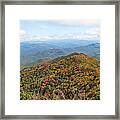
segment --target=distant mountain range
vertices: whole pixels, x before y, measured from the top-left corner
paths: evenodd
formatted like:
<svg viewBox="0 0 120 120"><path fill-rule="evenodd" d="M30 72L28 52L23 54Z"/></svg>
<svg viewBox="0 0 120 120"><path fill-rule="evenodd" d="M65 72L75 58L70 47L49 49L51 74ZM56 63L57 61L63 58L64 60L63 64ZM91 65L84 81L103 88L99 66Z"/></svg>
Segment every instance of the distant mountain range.
<svg viewBox="0 0 120 120"><path fill-rule="evenodd" d="M23 66L29 66L45 60L52 60L56 58L70 54L74 52L83 53L89 56L94 57L98 59L100 58L100 43L96 40L97 41L77 40L51 40L47 41L37 41L25 42L21 42L20 45L20 65Z"/></svg>

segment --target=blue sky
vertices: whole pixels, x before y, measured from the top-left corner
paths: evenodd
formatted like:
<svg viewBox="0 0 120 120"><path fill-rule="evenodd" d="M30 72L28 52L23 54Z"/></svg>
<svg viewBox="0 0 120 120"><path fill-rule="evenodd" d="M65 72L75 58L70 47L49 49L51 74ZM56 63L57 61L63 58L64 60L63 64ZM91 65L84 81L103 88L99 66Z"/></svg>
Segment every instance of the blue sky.
<svg viewBox="0 0 120 120"><path fill-rule="evenodd" d="M27 41L40 40L44 41L53 39L57 40L64 39L71 39L88 40L99 40L100 34L100 24L99 20L60 20L56 21L52 20L47 21L31 20L21 20L20 23L20 37L21 41Z"/></svg>

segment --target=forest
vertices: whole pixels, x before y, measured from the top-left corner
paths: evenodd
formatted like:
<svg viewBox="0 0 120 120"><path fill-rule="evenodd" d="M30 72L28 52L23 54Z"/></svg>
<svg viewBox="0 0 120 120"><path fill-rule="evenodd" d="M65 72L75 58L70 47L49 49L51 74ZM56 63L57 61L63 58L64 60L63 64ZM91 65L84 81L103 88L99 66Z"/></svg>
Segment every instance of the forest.
<svg viewBox="0 0 120 120"><path fill-rule="evenodd" d="M42 61L44 62L39 62L33 65L24 67L20 70L20 100L100 100L100 60L96 58L88 56L88 55L81 53L80 53L75 52L68 55L56 58L57 59Z"/></svg>

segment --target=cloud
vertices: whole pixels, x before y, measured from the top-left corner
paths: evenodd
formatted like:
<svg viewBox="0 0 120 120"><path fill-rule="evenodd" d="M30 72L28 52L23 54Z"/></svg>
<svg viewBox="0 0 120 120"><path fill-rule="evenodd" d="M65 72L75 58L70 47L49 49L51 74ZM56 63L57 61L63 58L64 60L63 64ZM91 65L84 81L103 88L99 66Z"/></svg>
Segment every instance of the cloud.
<svg viewBox="0 0 120 120"><path fill-rule="evenodd" d="M66 20L56 21L57 24L70 26L74 26L87 25L85 26L94 25L99 25L99 21L100 22L97 18L97 20L95 19L88 19L86 20L82 19L80 20Z"/></svg>
<svg viewBox="0 0 120 120"><path fill-rule="evenodd" d="M46 35L48 34L44 35L28 35L26 31L24 30L20 30L20 37L21 41L32 41L36 40L40 41L55 40L71 39L86 40L99 40L100 38L100 28L98 27L91 27L93 28L89 27L91 28L85 29L85 30L80 32L76 34L73 33L69 34L58 34Z"/></svg>
<svg viewBox="0 0 120 120"><path fill-rule="evenodd" d="M92 27L94 28L90 28L84 32L86 33L84 34L92 34L90 35L95 34L100 34L100 28L96 27Z"/></svg>
<svg viewBox="0 0 120 120"><path fill-rule="evenodd" d="M24 30L20 30L20 36L24 36L26 33L26 31Z"/></svg>
<svg viewBox="0 0 120 120"><path fill-rule="evenodd" d="M26 39L27 35L26 31L24 30L20 30L20 34L19 32L20 36L20 38L21 40Z"/></svg>
<svg viewBox="0 0 120 120"><path fill-rule="evenodd" d="M90 19L86 20L80 20L80 24L85 25L98 25L99 24L99 20L93 19Z"/></svg>
<svg viewBox="0 0 120 120"><path fill-rule="evenodd" d="M42 41L55 40L72 39L85 40L98 40L99 39L99 35L97 34L79 34L75 35L73 34L69 35L65 34L66 35L46 35L40 36L42 35L38 36L32 36L21 38L25 41L32 41L37 40L40 41L38 40Z"/></svg>

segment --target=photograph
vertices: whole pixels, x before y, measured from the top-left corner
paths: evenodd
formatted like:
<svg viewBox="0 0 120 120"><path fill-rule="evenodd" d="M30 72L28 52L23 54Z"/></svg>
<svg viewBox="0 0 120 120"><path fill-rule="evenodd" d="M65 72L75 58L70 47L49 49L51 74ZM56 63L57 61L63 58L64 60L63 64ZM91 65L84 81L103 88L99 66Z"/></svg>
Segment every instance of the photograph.
<svg viewBox="0 0 120 120"><path fill-rule="evenodd" d="M20 46L20 100L100 100L100 19L80 19L74 20L70 19L70 20L59 19L57 20L20 20L19 30Z"/></svg>

